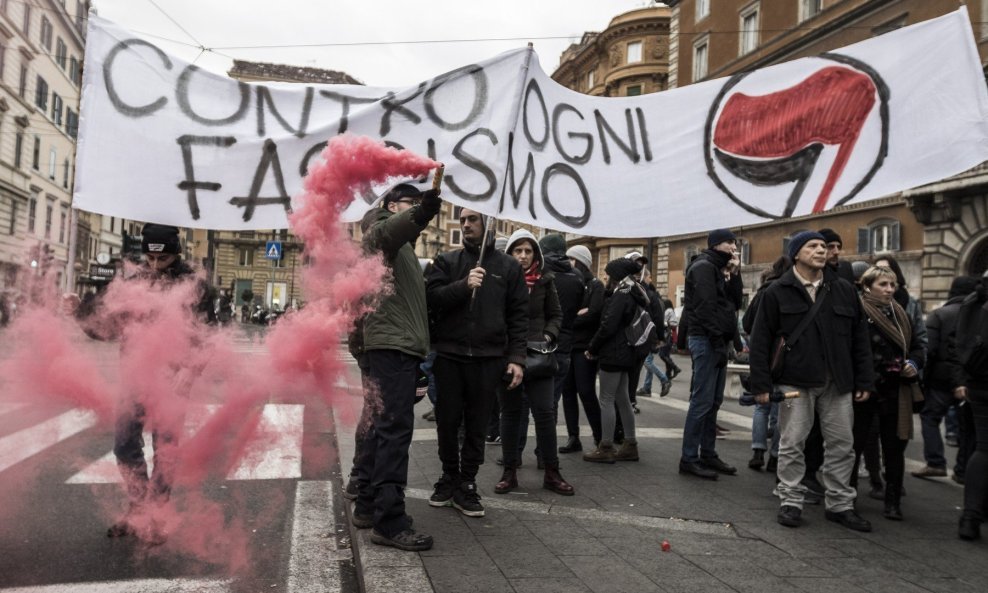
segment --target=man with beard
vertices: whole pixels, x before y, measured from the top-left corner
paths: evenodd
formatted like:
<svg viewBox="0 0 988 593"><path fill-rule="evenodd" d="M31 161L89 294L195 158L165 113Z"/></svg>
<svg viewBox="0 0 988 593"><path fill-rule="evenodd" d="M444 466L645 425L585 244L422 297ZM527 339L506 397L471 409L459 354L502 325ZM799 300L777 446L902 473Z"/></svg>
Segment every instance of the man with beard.
<svg viewBox="0 0 988 593"><path fill-rule="evenodd" d="M464 245L463 249L443 254L436 258L427 279L427 299L432 318L432 345L437 354L433 369L437 382L438 397L435 409L442 474L429 501L435 507L452 506L468 517L482 517L485 513L475 482L479 466L484 462L484 437L499 380L507 380L509 390L516 387L523 381L528 329L528 291L522 269L515 259L495 249L493 235L486 233L484 216L478 212L464 208L459 217ZM458 442L461 424L464 429L462 445Z"/></svg>

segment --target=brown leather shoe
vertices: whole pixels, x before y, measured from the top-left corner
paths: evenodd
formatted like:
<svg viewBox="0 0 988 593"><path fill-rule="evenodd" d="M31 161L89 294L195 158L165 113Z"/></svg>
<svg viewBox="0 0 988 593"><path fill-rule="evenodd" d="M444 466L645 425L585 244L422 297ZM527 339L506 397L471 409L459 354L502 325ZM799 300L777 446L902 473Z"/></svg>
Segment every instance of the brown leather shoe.
<svg viewBox="0 0 988 593"><path fill-rule="evenodd" d="M558 494L566 496L572 496L575 492L574 487L564 480L559 471L558 463L552 465L547 462L544 477L543 487Z"/></svg>
<svg viewBox="0 0 988 593"><path fill-rule="evenodd" d="M611 442L605 441L602 440L596 448L592 451L583 454L583 461L602 463L615 463L615 450Z"/></svg>
<svg viewBox="0 0 988 593"><path fill-rule="evenodd" d="M617 451L614 456L615 461L639 461L639 456L637 442L633 440L627 439L625 441Z"/></svg>
<svg viewBox="0 0 988 593"><path fill-rule="evenodd" d="M517 470L514 468L509 468L505 467L502 474L501 480L495 485L494 492L498 494L505 494L518 487L517 474Z"/></svg>

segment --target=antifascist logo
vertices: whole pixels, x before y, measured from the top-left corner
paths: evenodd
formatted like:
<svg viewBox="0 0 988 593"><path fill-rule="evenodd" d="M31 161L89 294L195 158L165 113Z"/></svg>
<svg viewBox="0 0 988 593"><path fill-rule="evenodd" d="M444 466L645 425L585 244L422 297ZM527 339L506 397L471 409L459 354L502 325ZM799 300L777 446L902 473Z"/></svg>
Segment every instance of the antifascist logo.
<svg viewBox="0 0 988 593"><path fill-rule="evenodd" d="M819 212L850 200L867 185L882 165L888 150L889 108L889 89L875 70L856 59L837 54L824 54L818 57L780 65L766 75L763 70L735 75L726 82L711 107L705 127L704 155L708 174L720 190L745 210L767 218L785 218L797 213ZM812 205L799 206L804 195L812 199Z"/></svg>

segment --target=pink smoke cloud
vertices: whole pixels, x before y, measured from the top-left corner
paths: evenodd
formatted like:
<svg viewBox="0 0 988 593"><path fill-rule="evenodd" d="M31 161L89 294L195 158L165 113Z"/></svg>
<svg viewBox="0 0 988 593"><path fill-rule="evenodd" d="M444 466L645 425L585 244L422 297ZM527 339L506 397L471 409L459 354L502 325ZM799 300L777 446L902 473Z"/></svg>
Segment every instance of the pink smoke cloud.
<svg viewBox="0 0 988 593"><path fill-rule="evenodd" d="M150 507L134 521L161 529L169 538L157 553L189 554L236 571L249 565L248 535L242 508L232 514L226 506L240 504L235 500L218 501L206 493L205 484L224 479L236 465L255 458L254 448L278 437L260 423L261 409L270 401L294 401L327 409L346 393L337 384L347 371L339 349L354 320L372 307L377 296L387 289L387 268L379 256L365 254L346 231L339 218L358 192L389 180L420 178L439 165L435 161L366 138L345 135L331 138L318 163L311 167L290 222L293 232L305 243L306 262L301 275L307 306L284 317L266 333L264 355L246 358L235 350L236 331L204 326L191 304L199 299L204 277L196 276L169 284L139 279L112 282L101 299L101 309L84 324L89 334L120 341L115 381L103 376L78 327L58 313L57 299L50 295L25 308L10 329L14 351L0 366L0 379L8 399L37 401L96 412L102 430L112 426L118 411L134 400L145 405L149 428L155 426L179 432L195 416L198 428L175 444L174 493L170 502ZM118 507L118 501L100 501L105 508Z"/></svg>

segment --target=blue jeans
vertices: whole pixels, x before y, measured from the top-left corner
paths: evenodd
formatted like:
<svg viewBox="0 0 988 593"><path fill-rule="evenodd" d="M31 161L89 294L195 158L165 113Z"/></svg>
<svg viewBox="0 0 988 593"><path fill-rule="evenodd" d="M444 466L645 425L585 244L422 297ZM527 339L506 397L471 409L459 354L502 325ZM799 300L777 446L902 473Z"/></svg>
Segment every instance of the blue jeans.
<svg viewBox="0 0 988 593"><path fill-rule="evenodd" d="M427 396L432 405L435 406L437 397L436 390L436 382L435 377L432 371L435 360L437 355L435 351L430 351L425 360L420 364L420 368L424 374L428 377L428 381Z"/></svg>
<svg viewBox="0 0 988 593"><path fill-rule="evenodd" d="M929 467L946 468L947 462L944 451L944 444L940 429L941 420L945 417L950 406L956 401L952 394L931 387L926 390L926 397L923 409L920 415L922 429L924 458Z"/></svg>
<svg viewBox="0 0 988 593"><path fill-rule="evenodd" d="M696 463L702 458L716 458L717 454L715 449L716 435L715 429L717 413L723 401L726 378L726 367L717 368L719 356L714 350L709 339L704 336L688 336L688 346L692 356L693 365L690 402L685 423L681 461L685 463Z"/></svg>
<svg viewBox="0 0 988 593"><path fill-rule="evenodd" d="M757 404L753 413L752 430L752 449L764 451L769 448L771 457L778 457L780 438L780 431L778 425L779 403ZM771 443L767 442L771 434Z"/></svg>
<svg viewBox="0 0 988 593"><path fill-rule="evenodd" d="M646 375L642 387L643 390L650 392L653 378L653 375L659 378L661 384L666 384L669 380L665 373L654 364L655 353L649 353L644 362L644 367L646 370Z"/></svg>

